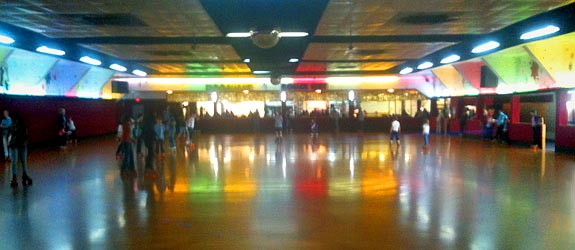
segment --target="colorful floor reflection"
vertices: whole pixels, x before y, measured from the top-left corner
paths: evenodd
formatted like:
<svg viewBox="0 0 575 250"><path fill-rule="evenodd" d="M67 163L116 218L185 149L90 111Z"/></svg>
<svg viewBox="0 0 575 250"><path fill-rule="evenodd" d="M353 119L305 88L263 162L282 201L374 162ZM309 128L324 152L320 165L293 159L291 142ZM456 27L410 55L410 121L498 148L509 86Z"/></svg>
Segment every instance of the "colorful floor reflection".
<svg viewBox="0 0 575 250"><path fill-rule="evenodd" d="M287 136L282 143L276 144L272 135L198 135L196 151L182 148L155 162L160 176L154 180L146 180L141 173L134 182L121 180L114 155L116 143L112 138L101 138L84 141L65 152L46 150L31 150L29 163L35 182L33 187L14 191L9 188L9 170L6 164L0 171L0 249L571 249L575 244L575 157L449 136L431 136L431 150L421 150L422 140L418 135L405 135L400 146L390 145L385 134L363 134L321 135L316 142L304 134Z"/></svg>

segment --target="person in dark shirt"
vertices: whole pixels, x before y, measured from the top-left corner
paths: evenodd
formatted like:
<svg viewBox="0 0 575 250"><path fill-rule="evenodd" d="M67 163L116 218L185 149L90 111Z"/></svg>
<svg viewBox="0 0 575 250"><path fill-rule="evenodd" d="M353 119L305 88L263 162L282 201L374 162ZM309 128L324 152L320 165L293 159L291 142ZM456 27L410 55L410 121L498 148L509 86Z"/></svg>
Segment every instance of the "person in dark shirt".
<svg viewBox="0 0 575 250"><path fill-rule="evenodd" d="M12 180L10 186L15 189L18 185L17 178L17 168L19 162L22 168L22 186L31 186L33 182L31 178L28 176L27 161L27 156L28 134L27 128L24 120L16 115L12 115L13 123L11 127L9 128L10 140L8 144L11 154L12 162L11 166L12 170Z"/></svg>
<svg viewBox="0 0 575 250"><path fill-rule="evenodd" d="M540 149L542 149L542 126L544 122L542 117L538 116L537 111L533 109L530 113L532 117L531 119L531 123L533 134L533 143L532 147Z"/></svg>

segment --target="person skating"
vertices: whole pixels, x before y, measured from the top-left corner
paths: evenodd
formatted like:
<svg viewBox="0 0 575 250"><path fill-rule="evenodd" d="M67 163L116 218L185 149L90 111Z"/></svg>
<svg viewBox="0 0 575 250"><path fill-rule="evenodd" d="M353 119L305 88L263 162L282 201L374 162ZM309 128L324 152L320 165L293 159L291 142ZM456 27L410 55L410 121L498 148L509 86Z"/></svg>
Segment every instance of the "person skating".
<svg viewBox="0 0 575 250"><path fill-rule="evenodd" d="M394 117L394 119L391 124L390 131L390 143L392 143L394 139L399 146L400 143L399 134L401 130L400 126L400 122L398 121L397 117Z"/></svg>
<svg viewBox="0 0 575 250"><path fill-rule="evenodd" d="M27 155L28 133L26 125L23 119L16 116L14 116L12 125L9 129L10 140L8 144L11 153L12 161L11 167L12 173L12 180L10 184L11 188L16 188L18 186L17 177L17 168L19 162L22 169L22 186L30 186L34 183L28 174L27 163Z"/></svg>

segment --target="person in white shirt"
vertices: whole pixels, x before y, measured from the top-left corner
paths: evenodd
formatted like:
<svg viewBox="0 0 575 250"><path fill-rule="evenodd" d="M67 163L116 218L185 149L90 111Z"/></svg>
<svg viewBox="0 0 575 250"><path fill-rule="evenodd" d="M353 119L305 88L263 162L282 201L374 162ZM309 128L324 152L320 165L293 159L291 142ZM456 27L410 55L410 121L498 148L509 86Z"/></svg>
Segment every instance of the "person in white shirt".
<svg viewBox="0 0 575 250"><path fill-rule="evenodd" d="M186 141L186 145L188 145L192 144L192 140L195 126L195 119L196 115L194 114L190 114L186 122L187 131L188 137Z"/></svg>
<svg viewBox="0 0 575 250"><path fill-rule="evenodd" d="M429 139L430 129L429 120L427 119L425 119L422 127L424 139L424 147L427 147L429 144Z"/></svg>
<svg viewBox="0 0 575 250"><path fill-rule="evenodd" d="M77 144L76 129L75 124L72 118L73 117L68 117L68 121L69 135L68 140L70 144L73 143L76 145Z"/></svg>
<svg viewBox="0 0 575 250"><path fill-rule="evenodd" d="M399 137L400 129L400 123L395 116L394 119L391 124L390 131L391 136L390 137L390 143L392 143L395 138L397 144L399 145L400 143Z"/></svg>

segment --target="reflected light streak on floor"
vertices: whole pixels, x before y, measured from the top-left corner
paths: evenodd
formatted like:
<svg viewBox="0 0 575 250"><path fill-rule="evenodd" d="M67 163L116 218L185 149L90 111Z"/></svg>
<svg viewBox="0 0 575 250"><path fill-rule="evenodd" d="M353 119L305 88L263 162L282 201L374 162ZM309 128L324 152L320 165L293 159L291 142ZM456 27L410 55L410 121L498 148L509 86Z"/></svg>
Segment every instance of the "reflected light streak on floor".
<svg viewBox="0 0 575 250"><path fill-rule="evenodd" d="M147 180L141 172L135 181L121 180L114 154L116 145L113 138L88 139L64 152L48 149L30 151L29 165L35 181L31 188L9 189L10 172L7 163L0 170L0 249L325 249L571 249L575 244L575 157L449 136L431 136L431 149L422 150L422 138L416 135L404 135L400 146L390 144L386 134L321 134L316 143L307 135L286 135L282 143L276 144L272 135L198 135L195 151L180 145L176 152L156 161L159 177ZM138 169L142 171L143 159L137 159Z"/></svg>

